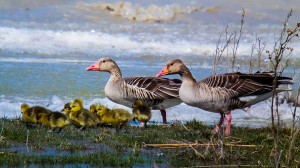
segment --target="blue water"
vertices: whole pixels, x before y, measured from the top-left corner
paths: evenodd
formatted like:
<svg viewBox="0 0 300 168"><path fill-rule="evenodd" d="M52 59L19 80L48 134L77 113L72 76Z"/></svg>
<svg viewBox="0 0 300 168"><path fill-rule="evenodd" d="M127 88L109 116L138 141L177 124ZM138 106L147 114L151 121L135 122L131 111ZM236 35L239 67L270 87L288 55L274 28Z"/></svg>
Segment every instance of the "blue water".
<svg viewBox="0 0 300 168"><path fill-rule="evenodd" d="M256 36L261 37L266 44L265 48L271 50L275 40L279 36L283 21L291 7L296 8L290 20L289 26L294 26L298 21L300 14L299 8L300 2L296 0L291 0L287 3L282 0L276 0L271 4L266 0L261 1L257 0L249 2L221 1L136 1L103 1L89 0L84 2L69 0L61 1L27 0L22 2L12 1L0 1L0 117L8 117L12 118L20 116L20 104L25 103L32 105L41 105L53 110L60 110L66 102L72 101L76 98L82 98L87 109L92 103L100 102L111 107L123 107L112 102L105 98L103 89L109 77L109 73L101 72L88 72L84 69L102 57L112 57L118 64L122 70L123 76L153 76L157 74L168 60L174 58L181 58L189 67L197 80L212 75L212 57L218 39L228 25L228 34L239 30L240 24L240 12L243 7L246 12L245 22L243 33L238 51L238 62L235 70L248 73L249 61L252 44L255 43ZM264 102L247 111L237 110L233 112L233 123L242 125L246 123L253 126L268 122L270 117L269 102ZM169 121L179 119L187 121L194 118L209 123L218 122L219 115L181 104L168 110L167 116ZM294 49L293 53L289 58L292 64L285 70L285 75L293 76L297 85L299 80L300 41L296 38L291 44ZM283 119L290 119L291 115L288 103L281 106ZM228 70L226 60L219 68L218 73L226 73ZM152 121L161 122L160 112L154 112ZM263 53L264 70L267 70L268 60L267 55ZM178 74L170 77L179 78ZM232 45L229 49L229 57L231 50ZM257 58L256 52L253 58ZM293 89L298 86L294 84Z"/></svg>

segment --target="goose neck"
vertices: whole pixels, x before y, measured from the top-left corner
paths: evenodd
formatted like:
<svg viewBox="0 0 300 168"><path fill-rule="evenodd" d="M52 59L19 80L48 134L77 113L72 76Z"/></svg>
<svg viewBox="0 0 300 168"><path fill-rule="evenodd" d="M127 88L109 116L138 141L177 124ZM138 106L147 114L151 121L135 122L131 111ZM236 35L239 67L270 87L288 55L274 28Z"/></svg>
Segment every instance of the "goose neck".
<svg viewBox="0 0 300 168"><path fill-rule="evenodd" d="M115 68L108 72L110 72L110 79L108 80L115 82L122 80L122 74L120 69L118 68L120 67L117 67Z"/></svg>
<svg viewBox="0 0 300 168"><path fill-rule="evenodd" d="M195 83L197 82L195 78L193 76L189 69L187 67L183 67L181 72L180 75L182 77L183 81L186 80L184 81L189 81Z"/></svg>

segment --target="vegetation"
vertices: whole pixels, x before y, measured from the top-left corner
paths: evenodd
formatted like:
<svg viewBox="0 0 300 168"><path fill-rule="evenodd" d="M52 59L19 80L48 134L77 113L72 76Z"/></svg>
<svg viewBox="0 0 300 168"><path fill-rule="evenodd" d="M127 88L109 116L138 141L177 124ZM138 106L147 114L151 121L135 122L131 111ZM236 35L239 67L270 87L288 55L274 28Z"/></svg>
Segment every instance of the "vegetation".
<svg viewBox="0 0 300 168"><path fill-rule="evenodd" d="M280 130L282 124L278 107L280 103L278 93L280 92L275 91L277 86L277 78L282 75L287 67L291 65L295 67L298 63L291 63L291 54L294 49L291 45L291 42L299 37L300 29L300 21L295 25L288 25L290 17L292 16L293 10L292 8L287 15L283 23L283 27L277 40L275 38L274 46L270 49L266 48L266 42L263 41L261 37L256 36L256 42L252 46L252 50L250 56L249 67L248 72L252 74L255 69L261 71L272 71L275 78L273 82L273 95L271 99L271 117L272 123L271 128L273 143L272 150L269 154L274 167L281 167L283 162L289 166L290 166L293 159L293 155L296 151L294 150L295 144L295 137L298 133L299 129L299 119L296 118L296 106L292 113L292 123L290 127L290 134L286 135ZM225 38L224 40L221 34L217 43L215 51L213 54L213 73L216 74L218 67L226 62L229 72L239 71L240 69L235 65L239 61L236 54L243 31L245 13L244 9L241 14L241 25L238 34L236 30L233 34L228 33L228 25L225 29ZM287 101L296 104L298 103L300 86L299 84L297 95L292 98L291 95L287 96ZM286 143L281 140L283 136L289 136L289 137ZM299 74L293 74L294 80L299 79ZM284 157L285 146L288 146L288 152ZM268 58L268 61L262 62L262 58ZM228 52L229 48L232 48L232 53ZM252 58L257 54L257 59ZM227 52L226 57L223 55ZM224 44L221 45L222 40Z"/></svg>
<svg viewBox="0 0 300 168"><path fill-rule="evenodd" d="M1 136L0 143L0 166L35 166L35 165L48 167L53 166L93 166L97 167L102 166L123 166L127 167L136 166L147 166L164 163L166 167L172 166L176 167L189 166L212 165L222 165L241 166L245 165L258 166L274 166L270 155L274 149L274 138L272 131L272 127L258 128L236 127L232 127L232 136L224 138L223 134L211 135L211 127L204 125L200 122L193 120L183 124L179 121L173 123L169 125L149 125L148 129L141 128L134 126L128 126L117 134L113 128L102 127L94 128L88 128L82 132L73 126L67 126L60 134L49 133L47 128L37 125L29 125L18 119L8 119L2 118L0 121ZM284 157L282 159L281 166L285 166L289 150L290 135L291 129L283 127L279 129L281 137L278 143ZM288 164L295 166L299 164L300 156L300 136L299 132L295 135L294 142L294 153L292 161ZM164 146L154 148L155 144L164 144ZM154 144L152 148L150 144ZM188 144L183 146L180 144Z"/></svg>
<svg viewBox="0 0 300 168"><path fill-rule="evenodd" d="M45 167L60 166L92 166L96 167L111 166L118 167L151 166L159 164L166 167L217 166L240 167L296 167L300 165L300 142L299 121L296 117L296 107L294 108L291 126L282 125L278 110L279 102L278 97L275 92L272 99L271 114L272 126L260 128L232 127L231 137L224 137L222 133L211 135L212 128L194 120L183 123L177 120L169 125L149 125L147 129L134 126L128 126L123 130L117 133L114 129L105 127L90 128L80 131L74 126L67 126L60 134L49 133L47 128L34 124L29 124L19 119L0 118L0 167L41 166ZM267 50L266 43L258 36L256 42L252 47L251 59L249 63L249 72L256 70L273 70L276 77L280 76L287 66L299 67L299 62L288 63L288 58L293 50L289 45L291 40L299 36L300 28L300 22L293 28L288 28L288 20L292 13L291 10L285 21L280 37L275 43L273 49ZM229 72L239 70L238 64L249 60L237 59L237 51L243 30L245 11L243 10L241 17L241 26L239 31L229 34L226 26L224 45L220 44L224 37L220 36L213 57L213 73L215 74L220 66L226 64ZM269 62L262 62L263 53L267 55ZM300 84L298 91L295 100L299 99ZM276 85L276 80L274 80L274 90ZM257 60L253 57L257 55ZM228 51L231 47L232 52ZM227 55L231 52L232 56ZM262 67L270 67L265 69Z"/></svg>

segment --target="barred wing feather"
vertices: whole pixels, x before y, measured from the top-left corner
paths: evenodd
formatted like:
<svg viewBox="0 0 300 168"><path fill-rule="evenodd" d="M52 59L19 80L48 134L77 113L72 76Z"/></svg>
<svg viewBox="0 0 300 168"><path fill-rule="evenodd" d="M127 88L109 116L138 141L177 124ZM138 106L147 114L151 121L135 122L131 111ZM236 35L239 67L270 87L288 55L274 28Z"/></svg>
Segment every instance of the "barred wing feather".
<svg viewBox="0 0 300 168"><path fill-rule="evenodd" d="M124 80L127 86L126 89L126 93L127 97L135 97L142 100L149 99L155 100L160 99L166 99L179 98L179 89L181 85L181 80L177 79L158 78L154 77L126 77L128 78L124 78Z"/></svg>
<svg viewBox="0 0 300 168"><path fill-rule="evenodd" d="M242 96L259 95L267 93L272 91L273 87L274 74L267 72L261 72L263 73L258 72L260 73L251 74L233 73L229 73L220 75L216 75L208 77L198 82L200 83L204 83L210 87L214 88L219 87L220 89L231 90L237 93L236 97L237 96ZM277 80L277 85L276 87L281 84L292 84L292 78L286 77L278 77Z"/></svg>

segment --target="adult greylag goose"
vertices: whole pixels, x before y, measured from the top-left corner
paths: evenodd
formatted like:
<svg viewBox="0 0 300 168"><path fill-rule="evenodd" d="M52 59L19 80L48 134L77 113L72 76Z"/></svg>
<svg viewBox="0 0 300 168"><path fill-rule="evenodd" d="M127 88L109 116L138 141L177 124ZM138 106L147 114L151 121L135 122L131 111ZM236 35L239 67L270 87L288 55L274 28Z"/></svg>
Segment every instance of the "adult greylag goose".
<svg viewBox="0 0 300 168"><path fill-rule="evenodd" d="M230 114L232 110L245 108L267 99L272 96L274 74L267 72L259 72L254 74L232 73L211 76L197 82L190 71L180 59L175 59L168 61L164 68L157 74L157 78L164 75L179 74L182 78L182 84L179 91L179 95L182 101L188 105L196 107L212 112L220 113L221 117L219 122L214 129L212 133L217 133L224 122L224 116L226 116L227 123L225 133L226 137L230 134L231 114ZM292 78L279 76L277 79L277 83L276 88L278 92L286 90L284 89L278 89L278 86L282 84L292 84Z"/></svg>
<svg viewBox="0 0 300 168"><path fill-rule="evenodd" d="M179 97L179 89L181 84L181 80L177 79L160 78L152 77L127 77L122 79L122 74L120 69L116 63L110 58L101 58L101 59L85 69L88 71L105 71L110 73L110 77L105 87L105 95L111 100L116 103L124 105L131 108L137 99L142 100L145 104L153 109L160 110L163 118L163 123L167 123L166 117L166 113L165 109L179 104L182 102Z"/></svg>

